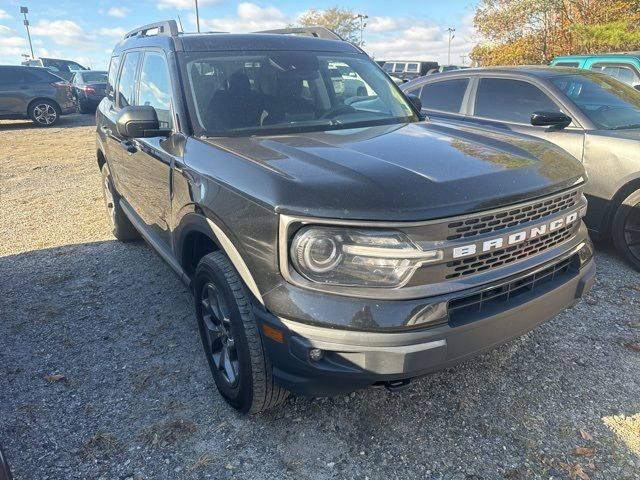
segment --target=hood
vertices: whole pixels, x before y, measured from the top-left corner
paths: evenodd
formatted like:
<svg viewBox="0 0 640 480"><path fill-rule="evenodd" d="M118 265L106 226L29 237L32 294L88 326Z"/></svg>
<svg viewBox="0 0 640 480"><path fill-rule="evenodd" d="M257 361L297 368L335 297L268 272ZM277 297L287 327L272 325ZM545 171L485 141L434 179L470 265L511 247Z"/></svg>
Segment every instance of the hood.
<svg viewBox="0 0 640 480"><path fill-rule="evenodd" d="M490 209L550 194L583 182L585 178L582 165L562 150L547 142L530 137L484 128L452 126L431 122L264 137L206 139L208 143L251 162L250 185L244 190L284 214L350 219L390 221L414 221L440 218Z"/></svg>

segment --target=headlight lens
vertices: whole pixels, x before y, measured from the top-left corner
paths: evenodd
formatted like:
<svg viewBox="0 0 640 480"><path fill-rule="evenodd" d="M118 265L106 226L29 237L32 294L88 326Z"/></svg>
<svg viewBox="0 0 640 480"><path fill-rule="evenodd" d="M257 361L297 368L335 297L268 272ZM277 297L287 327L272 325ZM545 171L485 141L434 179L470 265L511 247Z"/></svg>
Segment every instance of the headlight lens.
<svg viewBox="0 0 640 480"><path fill-rule="evenodd" d="M350 286L385 287L399 287L407 283L417 268L424 263L435 262L443 259L443 252L439 250L424 251L418 247L403 233L392 231L368 230L309 226L301 229L293 238L290 250L291 260L297 272L307 279L313 282L335 285Z"/></svg>

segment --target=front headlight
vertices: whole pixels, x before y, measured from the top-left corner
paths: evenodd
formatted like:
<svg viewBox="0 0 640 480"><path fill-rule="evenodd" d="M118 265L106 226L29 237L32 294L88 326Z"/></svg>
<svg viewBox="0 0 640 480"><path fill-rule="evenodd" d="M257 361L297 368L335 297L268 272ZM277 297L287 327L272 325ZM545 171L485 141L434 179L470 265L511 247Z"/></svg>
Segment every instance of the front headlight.
<svg viewBox="0 0 640 480"><path fill-rule="evenodd" d="M346 286L389 287L400 287L407 283L417 268L424 263L435 262L443 259L443 250L424 251L414 244L406 235L400 232L311 226L299 230L292 240L290 250L291 261L297 272L308 280L318 283Z"/></svg>

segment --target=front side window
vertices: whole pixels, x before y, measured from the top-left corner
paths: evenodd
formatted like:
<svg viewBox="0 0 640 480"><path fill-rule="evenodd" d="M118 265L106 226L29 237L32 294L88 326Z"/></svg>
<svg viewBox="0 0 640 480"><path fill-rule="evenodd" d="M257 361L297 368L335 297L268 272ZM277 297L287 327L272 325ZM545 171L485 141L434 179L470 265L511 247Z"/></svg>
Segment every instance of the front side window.
<svg viewBox="0 0 640 480"><path fill-rule="evenodd" d="M419 120L412 108L390 79L366 56L359 54L337 54L306 52L271 51L254 53L240 52L220 53L193 52L181 54L180 59L183 75L187 80L192 122L197 133L208 136L249 135L264 133L326 130L412 122Z"/></svg>
<svg viewBox="0 0 640 480"><path fill-rule="evenodd" d="M555 77L550 80L565 95L595 124L600 128L613 130L618 129L640 128L640 92L633 88L605 75L587 74L589 75L568 75Z"/></svg>
<svg viewBox="0 0 640 480"><path fill-rule="evenodd" d="M126 106L135 104L135 87L137 71L140 56L140 52L129 52L125 56L118 83L118 107L122 108Z"/></svg>
<svg viewBox="0 0 640 480"><path fill-rule="evenodd" d="M420 98L424 109L454 113L459 113L462 106L463 99L469 82L469 78L461 78L445 81L440 81L424 85L420 93Z"/></svg>
<svg viewBox="0 0 640 480"><path fill-rule="evenodd" d="M534 85L524 81L498 78L482 78L479 83L475 104L474 116L511 123L529 124L531 115L537 111L558 111L559 107L542 91Z"/></svg>
<svg viewBox="0 0 640 480"><path fill-rule="evenodd" d="M141 71L139 84L137 105L148 105L154 107L158 116L161 128L172 128L171 103L171 84L169 71L166 58L163 53L155 52L149 52L145 54Z"/></svg>

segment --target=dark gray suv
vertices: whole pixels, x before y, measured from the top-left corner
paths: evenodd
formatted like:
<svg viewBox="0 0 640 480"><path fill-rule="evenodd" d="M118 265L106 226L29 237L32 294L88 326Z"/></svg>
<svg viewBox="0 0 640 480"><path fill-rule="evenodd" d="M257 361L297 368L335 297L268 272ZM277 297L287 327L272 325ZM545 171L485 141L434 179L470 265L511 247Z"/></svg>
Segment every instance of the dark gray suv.
<svg viewBox="0 0 640 480"><path fill-rule="evenodd" d="M142 237L160 254L194 293L195 312L207 360L220 393L235 409L251 413L279 404L289 391L310 395L334 395L376 385L399 391L415 378L456 363L523 334L579 300L594 282L592 247L582 220L587 207L583 192L586 177L581 163L546 141L502 131L449 126L422 120L419 109L361 49L321 30L307 30L313 38L275 33L235 34L180 34L174 21L144 26L127 34L113 51L106 96L97 110L97 163L101 172L106 206L115 237L125 241ZM335 68L348 70L365 85L366 95L347 96L330 74Z"/></svg>
<svg viewBox="0 0 640 480"><path fill-rule="evenodd" d="M71 84L51 73L46 69L37 67L15 66L0 66L0 119L31 119L36 125L44 127L51 127L59 121L61 115L73 113L77 111L77 105L72 93Z"/></svg>

